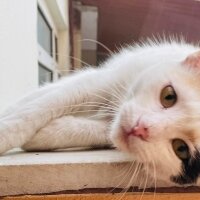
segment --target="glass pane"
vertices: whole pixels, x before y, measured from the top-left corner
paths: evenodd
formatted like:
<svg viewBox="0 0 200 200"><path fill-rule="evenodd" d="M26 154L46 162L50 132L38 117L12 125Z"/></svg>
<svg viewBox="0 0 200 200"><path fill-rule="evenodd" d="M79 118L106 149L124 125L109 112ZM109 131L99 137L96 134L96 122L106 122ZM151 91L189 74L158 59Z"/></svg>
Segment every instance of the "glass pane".
<svg viewBox="0 0 200 200"><path fill-rule="evenodd" d="M40 10L39 8L38 10L38 16L37 27L38 41L41 46L47 51L49 55L52 55L52 32L51 28L48 23L47 21Z"/></svg>
<svg viewBox="0 0 200 200"><path fill-rule="evenodd" d="M51 73L53 72L47 69L43 66L40 64L39 65L39 85L43 85L45 83L52 82L52 76L53 74Z"/></svg>

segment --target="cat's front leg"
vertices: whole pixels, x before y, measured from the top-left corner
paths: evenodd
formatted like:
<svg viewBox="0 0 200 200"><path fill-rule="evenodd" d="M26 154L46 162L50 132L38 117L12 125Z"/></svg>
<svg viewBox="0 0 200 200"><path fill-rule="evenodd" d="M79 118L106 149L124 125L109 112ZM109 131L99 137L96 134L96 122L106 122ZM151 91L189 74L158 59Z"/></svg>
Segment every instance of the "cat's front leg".
<svg viewBox="0 0 200 200"><path fill-rule="evenodd" d="M30 140L37 131L44 127L52 120L85 108L83 104L87 102L93 102L96 104L99 102L105 101L105 96L101 99L102 92L110 88L109 83L109 75L105 78L105 73L99 70L90 70L65 79L61 81L55 85L53 84L49 86L45 89L45 94L40 96L40 89L33 94L38 97L30 101L25 102L24 105L20 105L20 107L12 113L12 112L0 118L0 154L14 147L19 147L23 145ZM96 105L88 107L88 109L92 109Z"/></svg>
<svg viewBox="0 0 200 200"><path fill-rule="evenodd" d="M63 116L63 117L53 120L46 126L38 131L22 148L28 151L43 150L52 150L65 148L76 147L98 147L107 146L111 144L111 142L108 135L109 131L109 126L110 126L108 121L96 120L89 119L81 117Z"/></svg>

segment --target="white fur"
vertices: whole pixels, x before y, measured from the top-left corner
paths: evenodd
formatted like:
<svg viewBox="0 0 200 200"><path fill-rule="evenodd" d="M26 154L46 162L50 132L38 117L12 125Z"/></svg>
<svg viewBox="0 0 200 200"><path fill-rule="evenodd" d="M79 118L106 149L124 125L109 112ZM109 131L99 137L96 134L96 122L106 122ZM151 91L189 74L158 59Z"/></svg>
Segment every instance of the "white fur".
<svg viewBox="0 0 200 200"><path fill-rule="evenodd" d="M157 174L161 180L168 181L171 175L177 175L180 171L181 162L176 156L173 151L169 141L175 137L183 138L182 131L183 128L194 131L200 127L200 121L196 111L199 107L200 97L198 90L200 91L198 86L200 78L196 72L180 64L186 57L200 48L189 44L173 42L155 43L151 42L140 46L131 46L121 51L121 53L115 55L98 69L88 69L68 77L64 78L56 83L50 84L37 90L23 98L0 116L0 153L3 153L12 148L17 147L22 147L27 150L48 150L78 146L108 145L112 143L120 149L135 155L140 162L149 163L152 168L156 166ZM150 142L145 142L137 139L130 139L127 144L123 139L121 128L130 129L136 122L139 117L150 127ZM160 104L159 97L161 89L168 83L173 83L179 98L177 105L170 109L164 110ZM185 83L190 79L197 83L193 88ZM190 119L190 124L185 123ZM191 120L191 116L195 116L193 120ZM193 144L188 141L192 148Z"/></svg>

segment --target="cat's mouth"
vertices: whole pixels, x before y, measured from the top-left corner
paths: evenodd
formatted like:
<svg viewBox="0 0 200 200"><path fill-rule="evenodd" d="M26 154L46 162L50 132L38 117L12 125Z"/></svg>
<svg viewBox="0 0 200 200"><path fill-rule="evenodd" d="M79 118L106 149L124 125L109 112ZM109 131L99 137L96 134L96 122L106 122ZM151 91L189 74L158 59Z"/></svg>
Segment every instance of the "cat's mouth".
<svg viewBox="0 0 200 200"><path fill-rule="evenodd" d="M148 141L150 135L150 131L149 128L145 122L139 117L136 122L135 122L133 126L131 122L131 124L125 124L121 123L120 126L120 132L123 138L123 140L126 144L128 148L129 147L129 143L131 143L131 141L149 142Z"/></svg>
<svg viewBox="0 0 200 200"><path fill-rule="evenodd" d="M144 141L148 141L149 134L147 130L147 128L134 127L133 129L132 129L128 132L127 133L124 129L123 132L125 138L126 136L129 140L129 137L138 138Z"/></svg>
<svg viewBox="0 0 200 200"><path fill-rule="evenodd" d="M122 126L120 127L121 131L121 134L123 138L124 144L125 142L128 149L130 145L131 140L132 141L135 140L139 140L144 142L148 142L149 134L148 129L144 127L140 127L136 126L133 128L129 130L127 130Z"/></svg>
<svg viewBox="0 0 200 200"><path fill-rule="evenodd" d="M143 146L142 144L147 143L148 141L149 135L145 133L146 134L141 134L136 130L127 130L122 126L120 126L113 136L111 140L112 140L116 147L122 151L126 152L130 154L133 154L133 151L135 156L139 155L137 153L135 154L136 151L138 151L138 147ZM138 161L140 161L142 160L138 158Z"/></svg>

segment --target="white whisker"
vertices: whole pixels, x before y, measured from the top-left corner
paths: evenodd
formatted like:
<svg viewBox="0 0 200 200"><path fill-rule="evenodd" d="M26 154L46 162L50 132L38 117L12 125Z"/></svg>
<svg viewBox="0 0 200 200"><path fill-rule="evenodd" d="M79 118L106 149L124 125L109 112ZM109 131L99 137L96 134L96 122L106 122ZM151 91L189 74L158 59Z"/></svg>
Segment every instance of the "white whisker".
<svg viewBox="0 0 200 200"><path fill-rule="evenodd" d="M147 185L149 173L149 167L147 163L146 167L147 166L146 174L146 178L143 190L141 195L140 200L142 200L145 190Z"/></svg>
<svg viewBox="0 0 200 200"><path fill-rule="evenodd" d="M156 166L154 161L152 159L153 170L154 176L153 174L154 182L154 196L153 200L154 200L156 196L157 182L156 170Z"/></svg>
<svg viewBox="0 0 200 200"><path fill-rule="evenodd" d="M111 55L114 53L106 46L102 43L96 40L90 39L83 39L78 41L82 41L85 42L83 41L96 42L94 43L98 44L108 51L110 54Z"/></svg>
<svg viewBox="0 0 200 200"><path fill-rule="evenodd" d="M126 182L126 179L132 171L133 169L133 167L135 163L135 161L131 162L131 163L127 171L126 171L120 175L121 177L123 174L123 176L122 180L117 184L119 185L117 185L110 191L108 192L111 193L117 188L121 186L120 185L124 183L125 180ZM119 175L117 176L118 178L119 176Z"/></svg>
<svg viewBox="0 0 200 200"><path fill-rule="evenodd" d="M135 176L140 169L141 165L141 163L137 163L137 165L128 183L125 189L122 191L123 193L119 200L121 200L129 189L132 184L134 179L138 177Z"/></svg>

